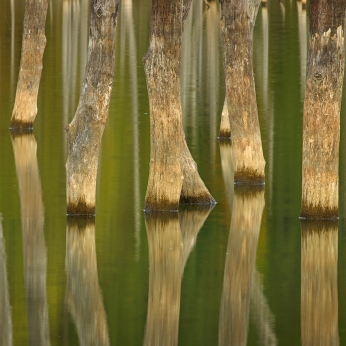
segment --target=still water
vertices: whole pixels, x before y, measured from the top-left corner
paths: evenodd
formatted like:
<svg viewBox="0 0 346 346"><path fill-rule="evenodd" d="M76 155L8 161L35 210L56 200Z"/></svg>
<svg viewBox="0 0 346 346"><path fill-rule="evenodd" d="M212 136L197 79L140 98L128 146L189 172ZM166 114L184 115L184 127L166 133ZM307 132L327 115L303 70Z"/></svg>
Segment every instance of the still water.
<svg viewBox="0 0 346 346"><path fill-rule="evenodd" d="M142 58L148 48L150 1L123 0L120 7L117 34L115 78L108 121L104 135L99 167L96 218L85 220L66 219L65 182L66 142L64 127L72 118L76 109L86 60L88 25L88 1L56 0L50 2L46 25L47 43L39 95L38 112L33 133L22 136L11 135L8 128L14 101L19 66L24 0L1 0L0 5L0 264L0 345L285 345L313 344L330 345L346 345L346 254L345 217L346 213L345 148L345 111L343 106L341 118L340 187L340 222L330 224L301 224L299 220L301 185L302 112L308 39L308 17L295 0L268 1L268 7L259 10L254 35L254 63L257 97L266 167L266 184L264 190L249 191L233 188L232 149L229 142L216 140L225 93L220 42L219 4L212 1L209 11L202 0L194 1L185 26L182 62L182 85L183 121L188 144L204 181L218 203L214 208L183 208L178 215L145 216L142 211L149 169L149 107Z"/></svg>

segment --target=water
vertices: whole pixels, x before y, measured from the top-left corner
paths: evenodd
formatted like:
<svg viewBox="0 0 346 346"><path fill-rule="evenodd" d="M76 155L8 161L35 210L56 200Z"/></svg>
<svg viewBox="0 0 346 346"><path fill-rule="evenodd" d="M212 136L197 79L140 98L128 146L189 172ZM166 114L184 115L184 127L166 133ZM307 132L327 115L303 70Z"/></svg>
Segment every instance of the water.
<svg viewBox="0 0 346 346"><path fill-rule="evenodd" d="M309 237L302 233L299 218L301 191L302 103L304 90L308 19L296 1L269 1L267 9L260 9L254 33L254 69L263 147L266 161L266 189L251 195L233 189L230 145L216 140L225 93L220 45L219 5L213 2L207 12L203 1L194 1L185 27L182 62L182 98L186 139L204 181L218 203L211 211L189 208L165 221L146 220L142 211L149 169L149 109L142 58L148 48L150 1L122 1L118 19L115 78L108 121L103 138L98 180L96 220L78 226L86 229L79 233L73 231L78 225L66 221L65 183L66 141L64 127L72 119L78 102L87 49L88 6L86 2L71 0L57 0L50 3L46 24L47 44L33 135L20 139L11 137L8 127L14 102L20 55L24 0L8 0L0 2L0 163L0 259L0 341L5 345L77 345L100 336L98 344L140 345L161 334L164 345L177 339L179 345L224 345L231 340L237 345L298 345L322 331L346 344L345 274L343 270L346 261L345 212L345 109L341 114L340 189L340 214L339 229ZM152 297L160 297L160 286L164 297L160 308ZM318 328L313 326L313 310Z"/></svg>

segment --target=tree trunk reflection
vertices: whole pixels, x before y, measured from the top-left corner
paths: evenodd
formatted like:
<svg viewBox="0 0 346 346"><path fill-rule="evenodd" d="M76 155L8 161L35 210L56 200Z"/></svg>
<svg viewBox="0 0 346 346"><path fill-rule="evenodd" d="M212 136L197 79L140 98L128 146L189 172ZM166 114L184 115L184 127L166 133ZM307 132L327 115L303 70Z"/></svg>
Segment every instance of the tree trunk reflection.
<svg viewBox="0 0 346 346"><path fill-rule="evenodd" d="M301 323L302 345L327 345L332 346L339 345L338 324L338 303L337 280L338 242L338 222L333 222L301 221L302 236L301 245Z"/></svg>
<svg viewBox="0 0 346 346"><path fill-rule="evenodd" d="M75 323L78 336L81 345L99 345L97 346L109 345L108 326L101 291L99 286L97 264L95 240L95 222L93 218L71 217L67 218L66 243L66 261L65 259L67 277L66 302L69 311Z"/></svg>
<svg viewBox="0 0 346 346"><path fill-rule="evenodd" d="M0 288L1 286L0 293L0 345L4 346L8 346L13 345L12 320L11 312L11 308L9 300L8 285L7 277L6 256L2 225L2 217L0 213Z"/></svg>
<svg viewBox="0 0 346 346"><path fill-rule="evenodd" d="M30 345L50 345L49 334L48 311L46 291L47 252L45 243L44 232L44 209L42 198L41 184L39 175L38 164L36 155L37 147L36 139L32 133L16 134L11 135L20 195L23 246L24 268L24 273L27 304Z"/></svg>
<svg viewBox="0 0 346 346"><path fill-rule="evenodd" d="M144 345L151 346L170 346L178 344L178 335L180 306L181 284L182 276L187 259L195 244L198 233L212 208L206 207L199 207L187 208L179 213L145 213L147 233L149 246L149 262L150 266L149 283L149 290L147 320Z"/></svg>

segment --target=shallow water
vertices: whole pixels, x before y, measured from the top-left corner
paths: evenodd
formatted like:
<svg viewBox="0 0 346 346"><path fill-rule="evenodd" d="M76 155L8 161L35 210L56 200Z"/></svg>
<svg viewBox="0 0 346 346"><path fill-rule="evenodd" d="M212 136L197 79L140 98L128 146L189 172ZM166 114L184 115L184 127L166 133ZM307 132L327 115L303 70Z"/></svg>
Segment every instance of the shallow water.
<svg viewBox="0 0 346 346"><path fill-rule="evenodd" d="M220 36L218 4L212 2L208 12L202 1L194 1L185 27L182 62L182 82L183 122L188 144L204 181L218 203L212 210L185 207L180 213L153 220L144 216L143 208L149 165L149 108L142 58L148 48L150 1L122 1L118 19L115 77L108 120L103 139L99 168L96 218L80 224L66 219L65 188L66 141L64 127L72 118L77 106L86 58L88 23L88 7L85 1L57 0L50 3L46 24L47 43L39 95L38 112L32 136L12 137L8 129L12 110L19 67L24 0L8 0L0 2L0 214L0 345L76 345L80 344L117 345L163 344L196 345L296 345L329 336L325 344L346 344L346 274L343 269L346 260L345 213L345 108L341 113L340 188L340 221L326 232L318 225L302 231L299 216L301 189L302 114L307 43L308 18L295 1L269 1L267 9L259 9L254 35L254 65L257 97L266 167L265 190L250 194L233 188L230 143L217 141L217 137L224 97L224 86Z"/></svg>

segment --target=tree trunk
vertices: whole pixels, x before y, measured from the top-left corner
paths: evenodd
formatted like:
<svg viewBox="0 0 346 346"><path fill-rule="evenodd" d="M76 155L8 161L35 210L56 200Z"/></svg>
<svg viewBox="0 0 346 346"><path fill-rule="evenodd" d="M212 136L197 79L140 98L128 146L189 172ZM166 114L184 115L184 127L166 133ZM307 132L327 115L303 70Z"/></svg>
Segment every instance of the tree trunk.
<svg viewBox="0 0 346 346"><path fill-rule="evenodd" d="M23 245L24 271L27 304L29 331L30 345L49 345L49 326L46 287L47 257L47 252L44 235L44 208L42 200L42 194L36 154L37 144L33 133L12 135L12 139L19 189L21 209L21 214Z"/></svg>
<svg viewBox="0 0 346 346"><path fill-rule="evenodd" d="M192 158L186 143L182 125L182 115L180 85L180 71L181 43L183 28L183 20L187 15L191 3L187 0L183 4L181 0L166 1L153 0L151 16L151 29L149 49L143 59L146 77L150 106L150 128L151 136L150 169L147 190L145 200L145 210L151 211L178 210L179 200L183 203L214 204L214 200L205 186L198 173L196 164Z"/></svg>
<svg viewBox="0 0 346 346"><path fill-rule="evenodd" d="M107 118L114 73L116 20L118 11L118 5L117 0L92 0L90 8L91 16L88 55L81 95L76 113L71 123L67 128L68 156L66 165L67 181L67 214L95 214L95 207L96 185L98 164L101 141Z"/></svg>
<svg viewBox="0 0 346 346"><path fill-rule="evenodd" d="M37 100L40 81L43 66L42 65L44 50L46 45L45 26L48 4L48 0L26 0L23 31L20 69L16 93L15 103L10 123L10 129L31 129L37 113Z"/></svg>
<svg viewBox="0 0 346 346"><path fill-rule="evenodd" d="M230 122L228 111L227 101L227 97L225 95L225 98L221 116L221 121L219 134L219 138L229 138L231 137Z"/></svg>
<svg viewBox="0 0 346 346"><path fill-rule="evenodd" d="M256 99L255 86L253 73L252 44L253 29L259 6L261 0L221 0L221 17L223 57L226 85L226 94L232 139L232 145L235 155L235 183L254 184L264 184L264 171L265 163L263 155Z"/></svg>
<svg viewBox="0 0 346 346"><path fill-rule="evenodd" d="M78 337L81 345L91 346L95 345L102 346L110 346L106 313L104 308L102 296L98 280L97 258L95 242L95 222L93 218L82 218L70 217L67 219L66 242L66 258L65 262L66 266L67 283L66 294L66 303L75 323Z"/></svg>
<svg viewBox="0 0 346 346"><path fill-rule="evenodd" d="M338 217L338 174L340 127L340 112L345 59L344 54L344 35L343 31L346 5L346 0L321 1L312 0L310 6L310 43L308 55L306 85L304 104L303 129L302 193L301 217L315 219L330 219Z"/></svg>
<svg viewBox="0 0 346 346"><path fill-rule="evenodd" d="M250 307L250 296L255 267L258 238L260 231L261 220L264 206L264 191L262 187L250 188L237 187L234 192L234 197L231 224L225 265L222 298L220 312L219 335L219 346L230 345L245 346L247 341Z"/></svg>
<svg viewBox="0 0 346 346"><path fill-rule="evenodd" d="M338 247L338 223L332 221L326 222L308 221L304 220L301 224L302 233L301 248L301 336L302 346L313 345L326 345L335 346L339 345L338 324L338 295L337 288L338 284L337 275Z"/></svg>

